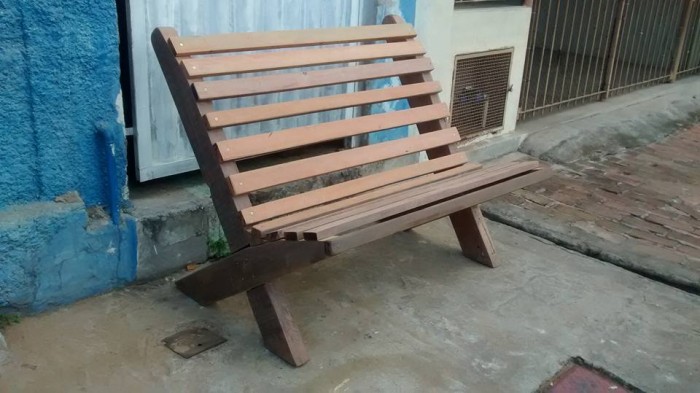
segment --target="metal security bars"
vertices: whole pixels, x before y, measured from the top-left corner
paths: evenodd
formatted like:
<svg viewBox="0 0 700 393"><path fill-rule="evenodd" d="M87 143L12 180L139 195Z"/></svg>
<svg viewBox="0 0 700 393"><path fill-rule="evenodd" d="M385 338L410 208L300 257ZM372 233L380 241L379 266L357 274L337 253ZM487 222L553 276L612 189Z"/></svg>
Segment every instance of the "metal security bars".
<svg viewBox="0 0 700 393"><path fill-rule="evenodd" d="M534 4L520 107L520 119L529 118L577 105L625 93L643 87L674 80L677 76L697 72L700 60L700 25L697 0L535 0Z"/></svg>
<svg viewBox="0 0 700 393"><path fill-rule="evenodd" d="M700 73L700 0L694 0L688 3L685 18L682 27L682 42L680 46L680 54L678 57L678 70L677 75L682 76Z"/></svg>
<svg viewBox="0 0 700 393"><path fill-rule="evenodd" d="M668 81L672 70L675 43L676 43L683 14L683 0L627 0L623 15L618 49L614 54L614 63L612 67L612 75L606 90L606 97L625 93L634 89Z"/></svg>
<svg viewBox="0 0 700 393"><path fill-rule="evenodd" d="M501 50L461 55L456 58L453 79L453 90L451 104L451 126L456 127L463 139L469 139L481 134L502 129L504 122L505 107L509 90L510 71L513 53L512 49Z"/></svg>
<svg viewBox="0 0 700 393"><path fill-rule="evenodd" d="M489 5L493 4L502 5L521 5L523 2L523 0L455 0L455 5L473 5L478 4Z"/></svg>

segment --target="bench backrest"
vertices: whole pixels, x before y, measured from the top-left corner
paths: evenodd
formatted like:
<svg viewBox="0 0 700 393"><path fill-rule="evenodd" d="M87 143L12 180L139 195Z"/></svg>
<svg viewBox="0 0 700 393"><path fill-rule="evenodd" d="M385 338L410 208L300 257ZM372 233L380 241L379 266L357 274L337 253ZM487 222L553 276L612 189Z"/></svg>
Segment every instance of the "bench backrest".
<svg viewBox="0 0 700 393"><path fill-rule="evenodd" d="M411 26L392 16L383 25L332 29L227 34L197 37L179 37L174 29L164 28L154 30L153 43L199 164L211 189L222 223L227 217L243 223L234 225L226 231L231 244L233 233L244 234L248 226L315 206L338 200L383 186L458 167L466 162L464 155L453 155L449 145L459 140L458 131L447 127L448 107L439 102L440 85L429 76L433 67ZM249 195L254 192L321 175L415 153L428 150L430 158L442 158L387 171L358 179L253 206ZM287 162L243 172L239 172L239 161L358 135L405 126L417 124L422 135ZM410 109L280 130L275 132L227 140L223 128L313 113L391 101L408 99ZM379 79L398 76L403 84L399 86L262 105L215 110L213 101ZM308 70L298 69L330 64L340 67ZM269 72L292 68L288 73ZM211 77L239 76L225 79Z"/></svg>

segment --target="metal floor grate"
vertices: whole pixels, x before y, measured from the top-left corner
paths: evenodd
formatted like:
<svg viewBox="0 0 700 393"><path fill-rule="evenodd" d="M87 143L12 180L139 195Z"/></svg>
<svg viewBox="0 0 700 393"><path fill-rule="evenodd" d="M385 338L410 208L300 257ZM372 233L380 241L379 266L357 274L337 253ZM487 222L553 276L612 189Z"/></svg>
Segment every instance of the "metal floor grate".
<svg viewBox="0 0 700 393"><path fill-rule="evenodd" d="M512 50L501 50L481 53L463 55L456 57L453 84L453 94L451 102L451 125L457 128L462 138L467 139L486 132L497 131L503 127L506 101L509 90L509 77L512 59Z"/></svg>

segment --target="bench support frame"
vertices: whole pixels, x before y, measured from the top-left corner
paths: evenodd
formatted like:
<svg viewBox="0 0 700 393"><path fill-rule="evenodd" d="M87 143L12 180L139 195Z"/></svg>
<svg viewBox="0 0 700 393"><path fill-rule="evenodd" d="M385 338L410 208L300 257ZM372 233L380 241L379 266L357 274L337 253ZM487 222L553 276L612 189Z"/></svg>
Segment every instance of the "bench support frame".
<svg viewBox="0 0 700 393"><path fill-rule="evenodd" d="M492 240L479 206L475 206L450 215L450 219L464 256L491 268L498 266ZM447 121L443 119L430 122L417 124L418 131L422 134L437 131L448 128ZM409 105L414 108L419 106L437 104L441 102L438 94L408 98ZM421 74L413 74L399 77L402 85L434 81L429 71ZM429 160L456 153L456 148L449 146L427 152ZM383 24L405 23L400 16L389 15L384 19Z"/></svg>
<svg viewBox="0 0 700 393"><path fill-rule="evenodd" d="M169 40L178 36L174 29L165 28L154 31L152 38L153 45L205 180L210 188L214 204L233 255L180 279L176 284L179 289L202 305L208 305L237 293L246 292L266 348L293 366L300 366L308 362L309 357L298 328L292 318L288 303L277 279L283 275L326 258L328 253L323 242L307 241L300 242L282 241L258 244L244 228L237 212L252 205L248 196L232 197L227 184L227 177L238 172L235 162L221 164L216 160L215 143L226 138L222 129L209 130L200 114L211 110L210 103L197 102L192 93L190 82L183 73L177 58L173 57ZM466 257L490 267L497 266L493 243L478 205L449 215L463 253ZM417 124L420 134L443 130L448 127L446 119ZM440 103L439 95L433 94L408 99L411 108ZM405 75L399 78L403 85L433 81L430 72ZM456 149L450 145L428 151L428 158L433 159L455 153ZM389 16L383 20L385 24L404 23L399 16ZM390 42L409 41L413 39L403 39Z"/></svg>

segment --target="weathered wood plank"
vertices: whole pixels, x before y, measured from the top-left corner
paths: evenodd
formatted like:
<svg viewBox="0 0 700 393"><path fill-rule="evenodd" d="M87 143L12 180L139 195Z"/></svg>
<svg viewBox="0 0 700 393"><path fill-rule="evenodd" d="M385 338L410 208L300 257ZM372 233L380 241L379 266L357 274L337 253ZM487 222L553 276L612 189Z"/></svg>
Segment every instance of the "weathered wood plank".
<svg viewBox="0 0 700 393"><path fill-rule="evenodd" d="M230 177L231 188L236 196L275 186L320 175L413 153L429 149L458 141L460 137L456 129L452 128L428 134L346 150L271 166L236 174Z"/></svg>
<svg viewBox="0 0 700 393"><path fill-rule="evenodd" d="M496 184L509 178L522 175L538 167L537 161L532 163L510 164L500 167L491 168L430 184L422 189L416 189L394 195L386 199L378 200L370 204L350 209L324 223L319 223L310 228L296 231L303 231L305 240L319 240L364 226L371 223L442 200Z"/></svg>
<svg viewBox="0 0 700 393"><path fill-rule="evenodd" d="M424 54L426 50L416 41L407 42L324 48L308 49L237 55L231 56L219 56L183 59L180 64L189 78L196 78L232 74L268 71L291 68L374 60L388 58L394 58L398 60L402 58Z"/></svg>
<svg viewBox="0 0 700 393"><path fill-rule="evenodd" d="M342 120L288 129L241 138L225 140L217 143L216 147L219 153L219 158L222 162L244 159L338 139L414 124L448 116L449 112L445 104L436 105L386 113L365 116Z"/></svg>
<svg viewBox="0 0 700 393"><path fill-rule="evenodd" d="M303 239L300 231L315 224L333 220L347 208L358 206L363 206L368 203L384 197L415 188L421 188L418 192L423 191L421 187L439 180L453 177L478 169L472 164L468 164L438 173L423 176L377 189L352 197L323 205L317 206L258 224L253 227L253 233L258 237L265 236L275 232L285 231L280 234L291 240Z"/></svg>
<svg viewBox="0 0 700 393"><path fill-rule="evenodd" d="M410 198L422 195L440 189L454 186L461 187L467 181L479 180L483 183L484 179L492 179L510 171L514 168L513 163L503 167L494 169L484 169L477 171L462 171L458 168L442 172L435 175L425 176L412 182L422 182L407 188L405 182L397 184L389 193L385 188L382 196L359 204L348 204L349 201L345 200L338 202L339 205L345 205L343 209L330 214L326 213L315 218L297 222L293 225L285 227L279 230L288 240L296 240L304 238L304 233L317 227L333 223L357 215L361 215L371 210L381 209L390 204L400 204ZM316 208L305 210L299 214L313 212ZM536 169L537 165L532 165L529 169Z"/></svg>
<svg viewBox="0 0 700 393"><path fill-rule="evenodd" d="M247 96L326 86L409 74L413 73L430 71L434 68L429 58L415 59L382 63L376 63L345 67L293 73L275 74L254 77L209 81L202 81L193 83L193 88L199 100L212 100Z"/></svg>
<svg viewBox="0 0 700 393"><path fill-rule="evenodd" d="M551 175L551 169L544 168L519 177L514 178L484 189L453 199L430 206L362 229L339 236L332 237L324 240L327 246L327 252L333 256L344 251L398 232L418 226L458 212L470 206L474 206L517 189L542 181Z"/></svg>
<svg viewBox="0 0 700 393"><path fill-rule="evenodd" d="M406 190L422 186L438 180L457 176L463 173L473 171L481 167L475 164L468 163L464 165L434 174L430 174L412 179L400 182L334 202L318 206L277 218L257 224L253 228L253 232L256 237L262 237L278 231L289 226L329 215L343 210L347 208L355 206ZM297 240L297 237L295 237L290 240Z"/></svg>
<svg viewBox="0 0 700 393"><path fill-rule="evenodd" d="M205 120L210 128L219 128L306 114L388 101L435 93L442 90L438 82L431 82L405 86L363 91L353 93L325 96L307 99L241 108L210 112L205 115Z"/></svg>
<svg viewBox="0 0 700 393"><path fill-rule="evenodd" d="M370 175L299 194L271 201L242 210L241 214L248 225L253 224L311 207L328 203L406 180L436 172L464 165L467 161L467 156L461 153L434 160L422 162ZM481 168L479 164L470 164L463 169L465 170Z"/></svg>
<svg viewBox="0 0 700 393"><path fill-rule="evenodd" d="M171 47L178 56L261 50L346 43L380 41L380 40L415 37L416 33L411 24L367 26L342 28L258 32L233 33L203 36L177 37L172 37L170 41Z"/></svg>

